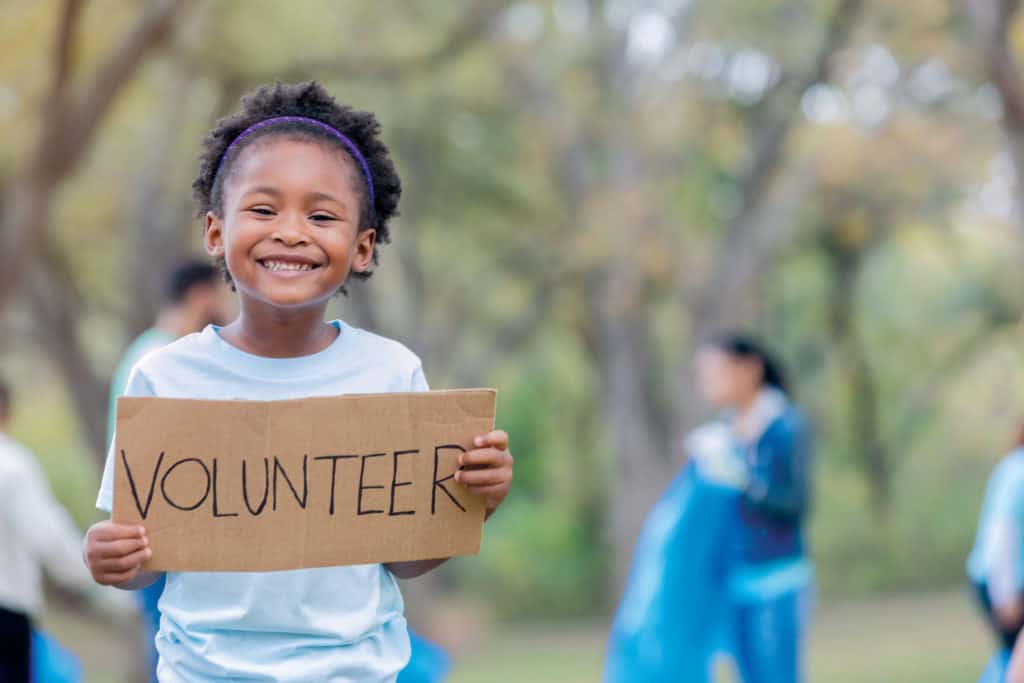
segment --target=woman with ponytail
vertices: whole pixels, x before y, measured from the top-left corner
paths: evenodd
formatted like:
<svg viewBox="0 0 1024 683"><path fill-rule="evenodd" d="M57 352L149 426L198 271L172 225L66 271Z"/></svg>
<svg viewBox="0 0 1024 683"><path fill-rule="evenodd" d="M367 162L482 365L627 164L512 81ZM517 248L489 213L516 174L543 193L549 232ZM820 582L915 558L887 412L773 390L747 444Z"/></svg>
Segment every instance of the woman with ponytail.
<svg viewBox="0 0 1024 683"><path fill-rule="evenodd" d="M700 392L722 416L692 432L686 439L687 462L650 513L638 540L629 580L611 631L604 683L623 683L645 680L668 680L706 683L713 680L713 662L723 652L735 660L743 683L797 683L802 680L800 657L814 573L805 551L803 528L810 502L810 441L805 418L790 400L780 366L764 348L749 337L735 335L718 338L701 345L695 365Z"/></svg>
<svg viewBox="0 0 1024 683"><path fill-rule="evenodd" d="M718 424L728 427L729 447L715 450L699 447L701 429L689 439L698 470L707 478L716 479L738 490L736 504L735 563L729 581L731 648L744 683L793 683L802 680L801 654L813 585L813 568L806 555L804 527L811 500L811 447L806 418L790 399L780 365L769 352L753 338L729 334L705 344L698 353L696 365L698 383L705 400L724 413Z"/></svg>

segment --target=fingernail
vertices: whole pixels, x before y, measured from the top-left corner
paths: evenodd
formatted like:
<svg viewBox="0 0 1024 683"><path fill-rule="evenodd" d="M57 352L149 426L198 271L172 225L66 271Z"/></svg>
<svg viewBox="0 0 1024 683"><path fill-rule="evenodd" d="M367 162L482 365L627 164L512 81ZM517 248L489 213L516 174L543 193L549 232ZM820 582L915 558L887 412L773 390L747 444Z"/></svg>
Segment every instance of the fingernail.
<svg viewBox="0 0 1024 683"><path fill-rule="evenodd" d="M478 436L474 440L474 444L479 447L483 444L483 438Z"/></svg>
<svg viewBox="0 0 1024 683"><path fill-rule="evenodd" d="M149 559L152 557L152 550L149 548L147 548L146 551L146 558Z"/></svg>

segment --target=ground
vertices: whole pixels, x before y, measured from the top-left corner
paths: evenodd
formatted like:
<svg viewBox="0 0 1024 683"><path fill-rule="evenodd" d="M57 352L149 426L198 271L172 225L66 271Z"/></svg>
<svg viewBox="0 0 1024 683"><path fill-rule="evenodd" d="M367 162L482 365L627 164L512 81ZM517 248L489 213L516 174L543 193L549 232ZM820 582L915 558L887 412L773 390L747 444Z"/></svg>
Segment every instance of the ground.
<svg viewBox="0 0 1024 683"><path fill-rule="evenodd" d="M810 649L810 683L963 683L976 680L991 652L992 643L972 605L967 590L914 596L882 597L827 607L819 610ZM530 623L494 628L473 651L459 654L450 683L493 681L504 683L593 683L599 680L606 625L598 622L574 622L566 623ZM131 639L83 617L54 613L47 618L47 626L84 658L87 683L124 683L129 677ZM732 681L725 667L719 681Z"/></svg>

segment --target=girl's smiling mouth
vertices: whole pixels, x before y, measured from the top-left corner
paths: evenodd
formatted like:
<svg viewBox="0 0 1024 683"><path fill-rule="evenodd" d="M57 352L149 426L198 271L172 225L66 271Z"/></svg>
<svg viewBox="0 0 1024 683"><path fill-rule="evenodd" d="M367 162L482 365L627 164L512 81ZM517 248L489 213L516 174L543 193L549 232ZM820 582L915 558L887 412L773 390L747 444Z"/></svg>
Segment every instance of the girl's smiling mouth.
<svg viewBox="0 0 1024 683"><path fill-rule="evenodd" d="M289 256L270 256L256 259L257 263L264 269L272 272L286 274L308 272L319 268L321 264L312 261L301 257Z"/></svg>

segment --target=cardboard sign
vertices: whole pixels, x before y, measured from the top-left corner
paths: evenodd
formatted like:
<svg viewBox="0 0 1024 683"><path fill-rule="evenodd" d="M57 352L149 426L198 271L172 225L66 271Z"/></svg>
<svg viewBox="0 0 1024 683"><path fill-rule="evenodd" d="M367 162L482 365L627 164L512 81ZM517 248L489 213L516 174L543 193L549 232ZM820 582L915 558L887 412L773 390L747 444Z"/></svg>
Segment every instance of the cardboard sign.
<svg viewBox="0 0 1024 683"><path fill-rule="evenodd" d="M145 525L153 553L143 569L181 571L261 571L439 558L479 552L485 505L453 480L460 453L471 448L473 437L493 430L496 392L492 389L368 395L264 402L133 398L118 399L113 521Z"/></svg>

